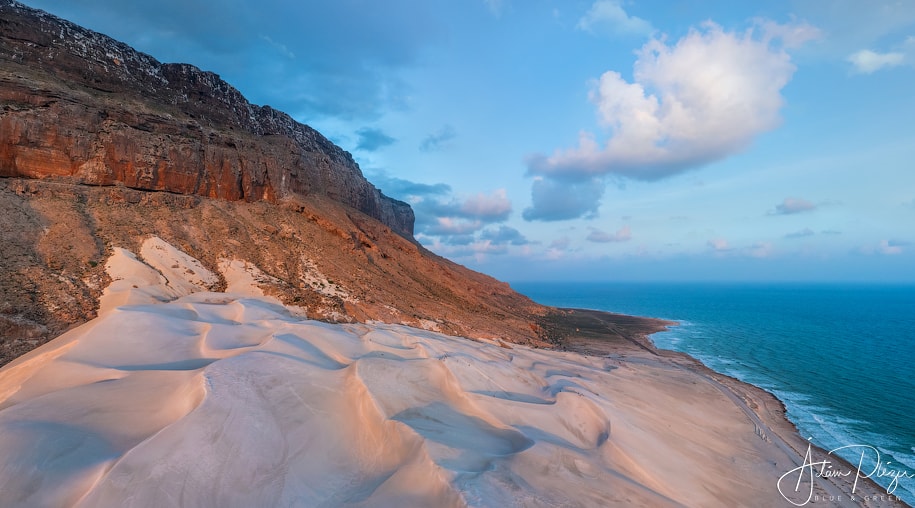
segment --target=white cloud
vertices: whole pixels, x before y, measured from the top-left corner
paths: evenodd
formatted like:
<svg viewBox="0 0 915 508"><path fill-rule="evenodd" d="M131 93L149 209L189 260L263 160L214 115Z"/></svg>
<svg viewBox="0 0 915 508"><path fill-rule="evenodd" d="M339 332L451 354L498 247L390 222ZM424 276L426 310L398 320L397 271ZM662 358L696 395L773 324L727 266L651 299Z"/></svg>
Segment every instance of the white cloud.
<svg viewBox="0 0 915 508"><path fill-rule="evenodd" d="M555 152L552 156L536 155L528 159L529 173L565 180L577 180L612 174L643 180L656 180L727 157L744 149L761 133L774 129L780 122L779 111L785 103L780 91L790 80L796 68L785 48L809 37L816 30L806 24L786 25L756 23L759 29L742 32L728 32L709 21L699 29L695 29L671 46L662 38L653 39L643 46L634 65L634 82L627 82L619 72L609 71L601 76L591 94L601 122L612 133L603 146L592 133L581 133L578 147ZM784 41L785 34L792 34L789 41Z"/></svg>
<svg viewBox="0 0 915 508"><path fill-rule="evenodd" d="M851 54L847 59L853 65L856 72L866 74L870 74L884 68L895 67L903 64L905 60L905 54L900 52L879 53L864 49Z"/></svg>
<svg viewBox="0 0 915 508"><path fill-rule="evenodd" d="M629 35L650 35L654 30L651 23L641 18L628 15L622 7L619 0L596 0L588 11L579 21L576 27L580 30L596 34Z"/></svg>
<svg viewBox="0 0 915 508"><path fill-rule="evenodd" d="M632 236L630 227L628 225L623 227L614 233L610 233L594 228L586 239L592 242L602 243L623 242L631 240Z"/></svg>

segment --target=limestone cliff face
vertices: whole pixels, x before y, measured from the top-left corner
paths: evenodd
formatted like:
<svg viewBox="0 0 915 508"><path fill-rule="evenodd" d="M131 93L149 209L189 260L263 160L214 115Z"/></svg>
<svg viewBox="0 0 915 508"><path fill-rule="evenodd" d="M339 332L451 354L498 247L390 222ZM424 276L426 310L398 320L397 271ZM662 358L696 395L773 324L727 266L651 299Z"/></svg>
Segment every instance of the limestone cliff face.
<svg viewBox="0 0 915 508"><path fill-rule="evenodd" d="M185 64L164 64L115 40L10 0L0 0L0 140L0 176L34 178L103 186L120 185L141 190L169 192L238 201L276 201L295 196L322 195L381 221L401 235L412 237L414 217L409 205L385 196L365 179L351 155L311 128L274 109L250 104L239 92L216 75Z"/></svg>
<svg viewBox="0 0 915 508"><path fill-rule="evenodd" d="M217 76L184 64L163 64L116 41L9 0L0 0L0 365L94 317L102 291L110 281L104 265L117 247L138 251L147 237L157 236L194 257L215 274L224 260L249 262L262 273L261 291L303 309L310 318L349 323L376 321L399 323L455 335L541 345L557 337L540 322L548 310L512 290L508 285L438 257L412 240L414 214L408 205L385 197L365 179L350 155L307 126L272 108L253 106Z"/></svg>

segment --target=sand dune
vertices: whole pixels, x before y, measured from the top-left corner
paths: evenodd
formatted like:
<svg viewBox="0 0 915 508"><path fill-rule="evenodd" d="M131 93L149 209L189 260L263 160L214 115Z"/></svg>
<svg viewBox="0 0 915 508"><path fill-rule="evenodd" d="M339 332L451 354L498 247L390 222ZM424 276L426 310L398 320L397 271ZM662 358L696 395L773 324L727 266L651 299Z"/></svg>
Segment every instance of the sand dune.
<svg viewBox="0 0 915 508"><path fill-rule="evenodd" d="M143 261L118 248L108 265L113 280L99 317L0 369L0 506L221 506L698 506L777 506L776 478L792 466L790 459L756 435L752 422L714 386L698 383L692 374L661 364L644 364L473 341L398 325L335 325L305 320L258 292L255 278L243 262L221 263L232 294L207 291L218 279L181 252L154 238L142 250Z"/></svg>

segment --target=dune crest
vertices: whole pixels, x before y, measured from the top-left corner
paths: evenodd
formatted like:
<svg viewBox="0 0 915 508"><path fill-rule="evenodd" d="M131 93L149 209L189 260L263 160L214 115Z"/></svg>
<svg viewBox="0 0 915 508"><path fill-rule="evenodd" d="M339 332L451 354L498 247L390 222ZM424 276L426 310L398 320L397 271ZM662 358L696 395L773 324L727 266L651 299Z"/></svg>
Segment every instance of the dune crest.
<svg viewBox="0 0 915 508"><path fill-rule="evenodd" d="M771 496L768 479L734 483L732 469L747 475L769 474L770 463L763 464L763 444L739 410L714 389L700 390L701 404L668 386L684 374L663 366L629 364L608 359L469 340L399 325L330 324L304 320L275 300L258 295L256 268L240 260L220 263L232 294L208 291L219 280L186 254L157 238L143 244L144 261L119 248L107 264L112 278L99 317L0 369L0 496L3 506L428 506L600 506L624 504L648 506L713 505L754 495Z"/></svg>

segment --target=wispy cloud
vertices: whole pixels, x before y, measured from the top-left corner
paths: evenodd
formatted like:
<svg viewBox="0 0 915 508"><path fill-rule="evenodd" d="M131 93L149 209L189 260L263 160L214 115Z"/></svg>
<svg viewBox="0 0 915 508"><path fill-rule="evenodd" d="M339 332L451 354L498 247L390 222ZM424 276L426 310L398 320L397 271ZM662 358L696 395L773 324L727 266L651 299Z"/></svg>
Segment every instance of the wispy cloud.
<svg viewBox="0 0 915 508"><path fill-rule="evenodd" d="M882 69L902 65L905 59L905 53L897 52L880 53L864 49L851 54L847 59L852 65L855 71L864 74L870 74Z"/></svg>
<svg viewBox="0 0 915 508"><path fill-rule="evenodd" d="M911 245L910 242L891 239L889 240L883 240L878 244L877 251L882 254L889 255L895 255L902 254L905 248Z"/></svg>
<svg viewBox="0 0 915 508"><path fill-rule="evenodd" d="M371 172L367 175L370 181L377 186L386 194L390 196L404 201L411 202L431 197L445 196L450 194L452 190L451 186L445 183L425 184L391 176L387 172L375 170Z"/></svg>
<svg viewBox="0 0 915 508"><path fill-rule="evenodd" d="M717 238L708 240L707 246L714 251L719 252L727 252L733 250L726 239Z"/></svg>
<svg viewBox="0 0 915 508"><path fill-rule="evenodd" d="M552 241L544 254L546 259L551 260L557 260L563 258L571 245L571 239L567 236L563 236Z"/></svg>
<svg viewBox="0 0 915 508"><path fill-rule="evenodd" d="M530 242L518 229L503 225L496 229L485 229L480 235L480 240L485 240L497 245L504 245L508 244L517 246L530 244Z"/></svg>
<svg viewBox="0 0 915 508"><path fill-rule="evenodd" d="M420 144L419 147L420 151L427 152L438 151L446 148L453 139L457 137L457 132L451 125L445 125L442 128L426 137Z"/></svg>
<svg viewBox="0 0 915 508"><path fill-rule="evenodd" d="M876 245L871 244L863 246L857 249L858 253L869 255L873 255L877 254L884 255L899 255L903 254L906 248L911 245L910 242L891 239L887 240L880 240Z"/></svg>
<svg viewBox="0 0 915 508"><path fill-rule="evenodd" d="M748 246L738 247L731 246L729 242L722 238L708 240L706 246L713 252L715 256L724 257L742 257L765 258L772 256L774 252L773 245L769 242L757 242Z"/></svg>
<svg viewBox="0 0 915 508"><path fill-rule="evenodd" d="M771 257L774 251L773 246L770 242L758 242L742 250L742 253L750 257L759 258L766 258Z"/></svg>
<svg viewBox="0 0 915 508"><path fill-rule="evenodd" d="M784 238L792 239L796 239L813 236L816 234L812 229L808 228L804 228L804 229L794 232L786 234Z"/></svg>
<svg viewBox="0 0 915 508"><path fill-rule="evenodd" d="M290 59L295 59L296 57L294 53L284 44L276 42L270 37L266 35L261 35L260 38L272 46L281 54L286 57Z"/></svg>
<svg viewBox="0 0 915 508"><path fill-rule="evenodd" d="M619 0L597 0L592 5L589 10L578 22L576 28L580 30L594 34L625 35L650 35L654 30L650 22L638 17L629 15L623 8Z"/></svg>
<svg viewBox="0 0 915 508"><path fill-rule="evenodd" d="M471 220L462 218L448 217L433 217L431 222L422 224L420 232L427 235L440 236L449 236L456 235L458 236L469 235L481 229L484 224L481 220Z"/></svg>
<svg viewBox="0 0 915 508"><path fill-rule="evenodd" d="M769 215L789 215L812 211L817 209L817 205L807 200L799 198L785 198L783 202L775 206L775 209L769 212Z"/></svg>
<svg viewBox="0 0 915 508"><path fill-rule="evenodd" d="M381 130L376 128L363 128L356 131L359 140L355 149L370 152L374 152L386 146L393 145L396 141L394 138L389 136Z"/></svg>
<svg viewBox="0 0 915 508"><path fill-rule="evenodd" d="M606 243L623 242L631 240L632 236L631 232L631 228L627 225L618 230L614 233L609 233L593 227L587 238L588 241L599 243Z"/></svg>

